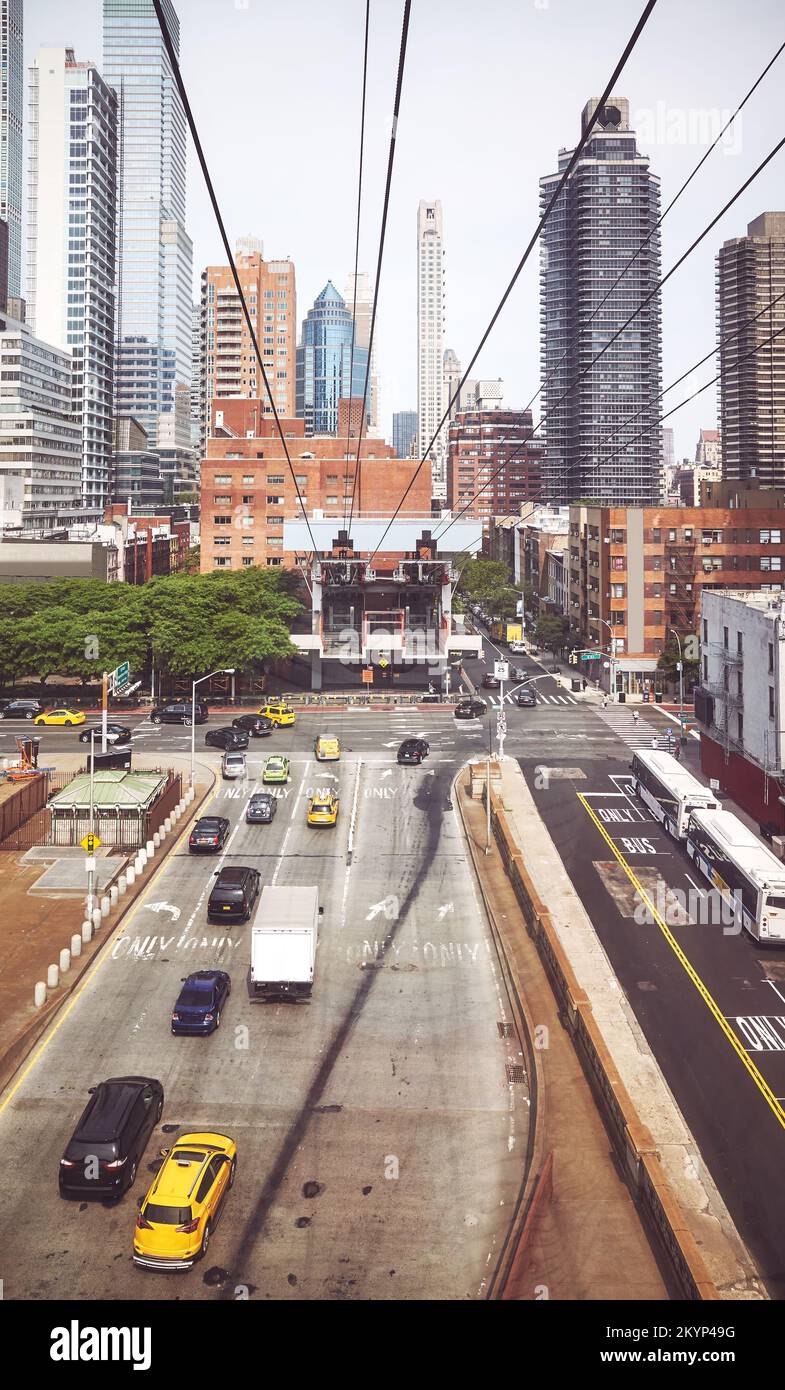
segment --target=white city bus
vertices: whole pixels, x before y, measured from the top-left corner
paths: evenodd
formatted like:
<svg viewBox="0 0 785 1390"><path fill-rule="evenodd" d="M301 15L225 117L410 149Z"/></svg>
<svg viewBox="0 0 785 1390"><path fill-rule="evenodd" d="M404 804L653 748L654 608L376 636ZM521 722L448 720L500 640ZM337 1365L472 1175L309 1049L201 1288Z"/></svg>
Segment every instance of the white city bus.
<svg viewBox="0 0 785 1390"><path fill-rule="evenodd" d="M785 866L738 817L728 811L696 811L689 818L686 842L688 852L701 872L720 893L725 901L740 905L742 925L757 940L777 945L785 944Z"/></svg>
<svg viewBox="0 0 785 1390"><path fill-rule="evenodd" d="M675 839L683 839L686 835L689 816L693 810L720 810L720 805L713 793L686 769L669 753L653 751L637 751L634 756L631 766L636 794Z"/></svg>

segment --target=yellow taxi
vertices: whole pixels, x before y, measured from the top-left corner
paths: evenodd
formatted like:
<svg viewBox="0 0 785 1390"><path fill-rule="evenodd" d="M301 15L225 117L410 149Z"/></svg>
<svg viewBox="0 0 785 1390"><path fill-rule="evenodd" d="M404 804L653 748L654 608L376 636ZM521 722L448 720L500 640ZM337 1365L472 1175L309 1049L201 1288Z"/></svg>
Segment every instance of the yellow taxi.
<svg viewBox="0 0 785 1390"><path fill-rule="evenodd" d="M268 701L257 712L258 716L267 717L275 726L284 726L295 725L295 713L291 707L280 701Z"/></svg>
<svg viewBox="0 0 785 1390"><path fill-rule="evenodd" d="M186 1133L178 1138L173 1148L161 1150L164 1161L140 1207L133 1239L133 1260L135 1264L158 1270L181 1270L189 1268L207 1253L212 1233L227 1195L235 1181L237 1164L236 1145L232 1139L218 1132Z"/></svg>
<svg viewBox="0 0 785 1390"><path fill-rule="evenodd" d="M63 726L68 727L84 723L86 717L83 711L73 711L66 708L57 708L44 711L33 720L36 725L55 726Z"/></svg>
<svg viewBox="0 0 785 1390"><path fill-rule="evenodd" d="M339 799L333 791L329 790L324 792L317 793L309 799L307 807L307 825L312 826L336 826L339 807Z"/></svg>
<svg viewBox="0 0 785 1390"><path fill-rule="evenodd" d="M334 737L319 735L315 741L315 756L318 761L340 760L341 751L339 739Z"/></svg>

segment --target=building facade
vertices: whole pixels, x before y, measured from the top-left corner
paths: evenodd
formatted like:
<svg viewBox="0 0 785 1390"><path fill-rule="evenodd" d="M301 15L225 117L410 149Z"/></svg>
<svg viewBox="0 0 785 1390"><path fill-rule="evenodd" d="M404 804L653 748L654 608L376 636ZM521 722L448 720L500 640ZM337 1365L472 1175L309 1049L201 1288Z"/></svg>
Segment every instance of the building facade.
<svg viewBox="0 0 785 1390"><path fill-rule="evenodd" d="M338 429L339 402L350 398L362 400L368 363L368 349L357 342L351 311L332 283L328 281L303 320L301 338L296 354L296 415L305 421L306 434L335 434Z"/></svg>
<svg viewBox="0 0 785 1390"><path fill-rule="evenodd" d="M117 98L91 62L77 62L72 48L43 48L29 74L30 161L27 254L27 323L39 337L72 353L73 414L82 431L82 493L86 504L103 508L110 498L115 338L115 269L117 193Z"/></svg>
<svg viewBox="0 0 785 1390"><path fill-rule="evenodd" d="M164 480L161 473L159 455L149 450L146 430L132 417L118 416L115 421L114 444L112 467L112 497L119 504L151 506L160 505L164 503Z"/></svg>
<svg viewBox="0 0 785 1390"><path fill-rule="evenodd" d="M519 514L522 502L539 502L545 499L543 478L544 444L533 437L532 412L503 408L459 411L449 429L449 452L447 474L447 494L449 506L454 510L467 508L466 515L482 519L504 514Z"/></svg>
<svg viewBox="0 0 785 1390"><path fill-rule="evenodd" d="M717 257L717 296L720 373L720 405L723 473L726 479L742 486L783 486L785 477L785 296L785 212L766 212L748 224L747 235L724 242ZM778 298L779 302L766 309L770 302Z"/></svg>
<svg viewBox="0 0 785 1390"><path fill-rule="evenodd" d="M239 397L259 401L262 414L273 417L273 408L267 396L251 336L229 265L209 266L202 272L201 337L203 347L202 450L212 400ZM290 418L295 415L296 305L295 265L289 260L264 261L261 249L242 250L256 241L246 237L236 244L235 265L278 414Z"/></svg>
<svg viewBox="0 0 785 1390"><path fill-rule="evenodd" d="M722 469L722 453L721 434L719 430L701 429L695 453L695 463L709 468Z"/></svg>
<svg viewBox="0 0 785 1390"><path fill-rule="evenodd" d="M603 109L581 156L553 208L541 234L541 345L543 418L547 418L548 498L559 505L587 498L605 505L651 505L660 501L661 444L657 398L661 388L661 335L659 295L654 297L593 367L587 370L592 359L658 284L661 273L660 238L655 228L660 212L659 180L650 172L648 158L638 152L626 98L612 98ZM573 152L560 150L557 172L540 180L541 209L544 213ZM582 124L585 129L598 104L592 99L583 110ZM651 232L651 238L641 251L641 240Z"/></svg>
<svg viewBox="0 0 785 1390"><path fill-rule="evenodd" d="M444 351L443 362L443 399L445 411L452 399L453 403L449 408L448 425L454 420L458 410L465 407L462 401L459 388L462 373L461 364L453 349L449 348Z"/></svg>
<svg viewBox="0 0 785 1390"><path fill-rule="evenodd" d="M444 310L445 296L443 218L441 201L421 200L418 207L417 234L417 303L418 325L417 354L418 402L418 452L421 459L431 459L432 498L443 501L447 498L446 462L449 442L443 429L434 440L445 409L443 361Z"/></svg>
<svg viewBox="0 0 785 1390"><path fill-rule="evenodd" d="M357 272L355 293L355 277L353 272L348 275L343 295L350 312L354 311L356 345L366 350L370 348L370 337L374 297L370 278L367 272ZM379 432L379 396L378 355L375 324L374 329L374 343L371 350L370 371L367 400L368 410L368 430L375 435ZM362 388L359 394L362 397Z"/></svg>
<svg viewBox="0 0 785 1390"><path fill-rule="evenodd" d="M173 411L176 384L190 386L192 367L192 243L185 230L187 128L185 114L151 0L103 0L103 78L116 91L118 106L118 280L116 327L116 401L118 413L132 415L142 423L154 448L159 415ZM175 50L179 54L179 20L171 0L162 0L164 14Z"/></svg>
<svg viewBox="0 0 785 1390"><path fill-rule="evenodd" d="M0 0L0 50L2 57L0 64L0 218L8 224L8 295L18 299L21 294L21 266L23 183L24 60L23 55L23 0Z"/></svg>
<svg viewBox="0 0 785 1390"><path fill-rule="evenodd" d="M413 456L417 443L417 411L401 411L393 414L393 447L397 458L409 458Z"/></svg>

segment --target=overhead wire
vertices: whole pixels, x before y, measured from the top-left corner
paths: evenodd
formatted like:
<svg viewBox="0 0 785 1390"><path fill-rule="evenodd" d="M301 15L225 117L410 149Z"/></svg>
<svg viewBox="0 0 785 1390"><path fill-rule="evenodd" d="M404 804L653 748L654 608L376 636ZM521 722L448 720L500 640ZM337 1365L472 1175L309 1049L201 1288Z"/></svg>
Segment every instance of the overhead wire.
<svg viewBox="0 0 785 1390"><path fill-rule="evenodd" d="M366 0L365 19L360 133L358 185L353 290L352 323L352 334L349 375L349 405L347 416L346 462L344 478L344 501L343 516L344 530L347 524L347 497L349 466L349 449L351 430L351 403L353 391L354 358L356 331L357 281L358 276L364 153L367 77L370 6L370 0Z"/></svg>

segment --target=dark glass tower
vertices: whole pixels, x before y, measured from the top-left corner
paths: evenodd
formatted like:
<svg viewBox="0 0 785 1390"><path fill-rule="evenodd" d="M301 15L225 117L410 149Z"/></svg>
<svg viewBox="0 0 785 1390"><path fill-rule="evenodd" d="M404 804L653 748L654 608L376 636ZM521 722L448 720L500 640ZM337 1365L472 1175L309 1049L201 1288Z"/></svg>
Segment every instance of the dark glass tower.
<svg viewBox="0 0 785 1390"><path fill-rule="evenodd" d="M355 345L352 367L352 339L354 330L351 309L329 280L303 322L301 342L296 351L296 415L306 421L306 434L336 434L338 423L338 401L344 398L362 398L368 361L368 349ZM367 424L370 413L370 385L367 407Z"/></svg>
<svg viewBox="0 0 785 1390"><path fill-rule="evenodd" d="M591 370L578 380L593 358L661 279L660 236L657 231L592 320L593 314L658 220L660 208L659 180L649 172L649 159L639 153L629 123L629 102L615 97L604 107L591 136L541 235L541 362L544 385L542 403L547 449L547 500L559 506L588 498L600 505L651 505L661 498L661 469L658 394L661 388L661 331L659 295L655 296ZM559 152L559 171L540 181L541 210L547 206L572 151ZM586 105L582 118L584 129L597 106L596 99ZM633 424L619 431L624 421L640 410ZM633 438L648 427L650 432L639 439Z"/></svg>

